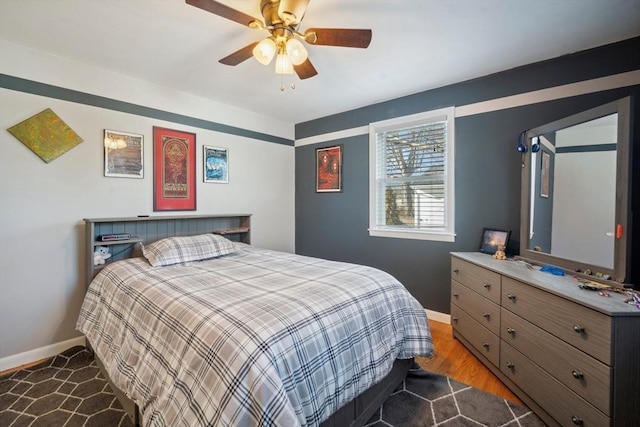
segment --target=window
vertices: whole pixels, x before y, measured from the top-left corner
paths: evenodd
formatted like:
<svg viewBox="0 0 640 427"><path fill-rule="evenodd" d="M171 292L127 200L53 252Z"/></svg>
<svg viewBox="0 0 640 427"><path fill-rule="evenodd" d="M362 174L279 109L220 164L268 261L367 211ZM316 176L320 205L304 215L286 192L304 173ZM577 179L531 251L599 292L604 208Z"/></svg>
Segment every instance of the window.
<svg viewBox="0 0 640 427"><path fill-rule="evenodd" d="M388 120L370 124L370 222L369 235L374 236L432 240L453 242L455 237L454 228L454 107Z"/></svg>

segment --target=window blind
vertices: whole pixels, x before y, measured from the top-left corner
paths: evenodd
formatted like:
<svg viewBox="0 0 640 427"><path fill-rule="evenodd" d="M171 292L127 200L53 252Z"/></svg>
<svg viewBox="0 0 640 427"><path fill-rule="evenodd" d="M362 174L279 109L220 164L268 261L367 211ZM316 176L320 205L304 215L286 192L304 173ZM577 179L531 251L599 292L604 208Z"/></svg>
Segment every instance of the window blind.
<svg viewBox="0 0 640 427"><path fill-rule="evenodd" d="M446 168L447 126L446 117L427 124L385 131L377 134L376 155L376 190L377 194L376 213L376 225L380 227L405 228L429 230L446 228L445 196L446 192Z"/></svg>

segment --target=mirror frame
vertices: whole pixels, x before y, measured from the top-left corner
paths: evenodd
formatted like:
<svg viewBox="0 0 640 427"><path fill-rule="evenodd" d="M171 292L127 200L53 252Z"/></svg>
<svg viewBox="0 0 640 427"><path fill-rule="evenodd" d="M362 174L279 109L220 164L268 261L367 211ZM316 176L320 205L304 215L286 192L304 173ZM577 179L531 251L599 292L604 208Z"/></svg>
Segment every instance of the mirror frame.
<svg viewBox="0 0 640 427"><path fill-rule="evenodd" d="M603 281L603 279L592 275L583 274L587 269L594 273L598 272L610 276L612 283L625 283L629 278L630 258L630 205L631 183L629 174L631 161L630 144L632 132L631 111L631 97L626 97L619 100L608 103L538 127L527 131L525 135L527 150L522 156L521 197L520 258L535 264L552 265L559 267L572 274L577 274L588 279ZM560 257L550 254L529 249L531 170L531 154L532 138L560 130L572 126L615 113L618 114L616 171L615 220L616 228L622 226L622 235L614 240L614 265L612 269Z"/></svg>

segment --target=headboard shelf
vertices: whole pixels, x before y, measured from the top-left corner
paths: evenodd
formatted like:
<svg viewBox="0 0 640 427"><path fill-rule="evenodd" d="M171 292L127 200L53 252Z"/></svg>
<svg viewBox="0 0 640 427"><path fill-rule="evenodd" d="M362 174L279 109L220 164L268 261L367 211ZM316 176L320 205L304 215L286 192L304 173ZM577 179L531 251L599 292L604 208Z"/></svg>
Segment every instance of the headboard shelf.
<svg viewBox="0 0 640 427"><path fill-rule="evenodd" d="M232 240L250 244L250 224L251 214L226 214L224 215L191 215L169 216L150 216L99 218L85 218L85 251L86 279L88 285L97 273L104 265L93 265L93 254L97 246L106 246L110 248L111 257L107 259L107 263L136 256L137 243L147 244L168 237L185 236L209 233L221 234ZM124 240L104 241L99 240L98 236L109 234L128 234L132 237Z"/></svg>
<svg viewBox="0 0 640 427"><path fill-rule="evenodd" d="M213 233L221 235L235 234L244 233L248 232L250 230L249 227L236 227L234 228L213 230Z"/></svg>
<svg viewBox="0 0 640 427"><path fill-rule="evenodd" d="M123 244L133 244L144 241L142 239L136 236L132 236L132 237L128 239L109 241L94 240L94 246L107 246Z"/></svg>

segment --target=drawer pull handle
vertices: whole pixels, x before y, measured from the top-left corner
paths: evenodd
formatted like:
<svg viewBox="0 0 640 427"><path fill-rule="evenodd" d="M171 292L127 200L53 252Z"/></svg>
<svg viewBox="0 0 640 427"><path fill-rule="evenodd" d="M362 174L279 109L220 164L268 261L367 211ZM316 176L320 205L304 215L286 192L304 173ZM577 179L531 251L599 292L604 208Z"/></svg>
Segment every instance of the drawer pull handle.
<svg viewBox="0 0 640 427"><path fill-rule="evenodd" d="M453 317L452 320L452 321L457 322L458 322L459 319L457 317Z"/></svg>
<svg viewBox="0 0 640 427"><path fill-rule="evenodd" d="M489 290L491 286L489 283L484 283L483 286L485 289Z"/></svg>
<svg viewBox="0 0 640 427"><path fill-rule="evenodd" d="M573 325L573 330L578 333L581 333L585 331L585 328L583 326L579 325Z"/></svg>
<svg viewBox="0 0 640 427"><path fill-rule="evenodd" d="M487 342L483 342L483 344L482 344L485 349L489 350L490 346L491 345Z"/></svg>
<svg viewBox="0 0 640 427"><path fill-rule="evenodd" d="M572 416L571 418L572 422L576 425L583 425L583 420L580 418L576 416Z"/></svg>
<svg viewBox="0 0 640 427"><path fill-rule="evenodd" d="M490 313L483 313L483 317L487 319L488 321L490 318Z"/></svg>
<svg viewBox="0 0 640 427"><path fill-rule="evenodd" d="M453 295L453 297L457 298L460 296L458 295L460 294L456 293L451 294Z"/></svg>
<svg viewBox="0 0 640 427"><path fill-rule="evenodd" d="M507 297L509 300L514 301L515 301L516 297L516 296L512 294L508 294Z"/></svg>
<svg viewBox="0 0 640 427"><path fill-rule="evenodd" d="M507 368L513 371L515 367L515 365L514 364L510 362L506 362L506 364Z"/></svg>
<svg viewBox="0 0 640 427"><path fill-rule="evenodd" d="M581 379L585 376L584 375L581 371L573 370L572 372L572 376L576 379Z"/></svg>
<svg viewBox="0 0 640 427"><path fill-rule="evenodd" d="M512 334L510 335L515 335L515 329L510 327L508 328L507 329L507 333Z"/></svg>
<svg viewBox="0 0 640 427"><path fill-rule="evenodd" d="M458 274L459 273L459 269L455 269L454 268L453 273Z"/></svg>

